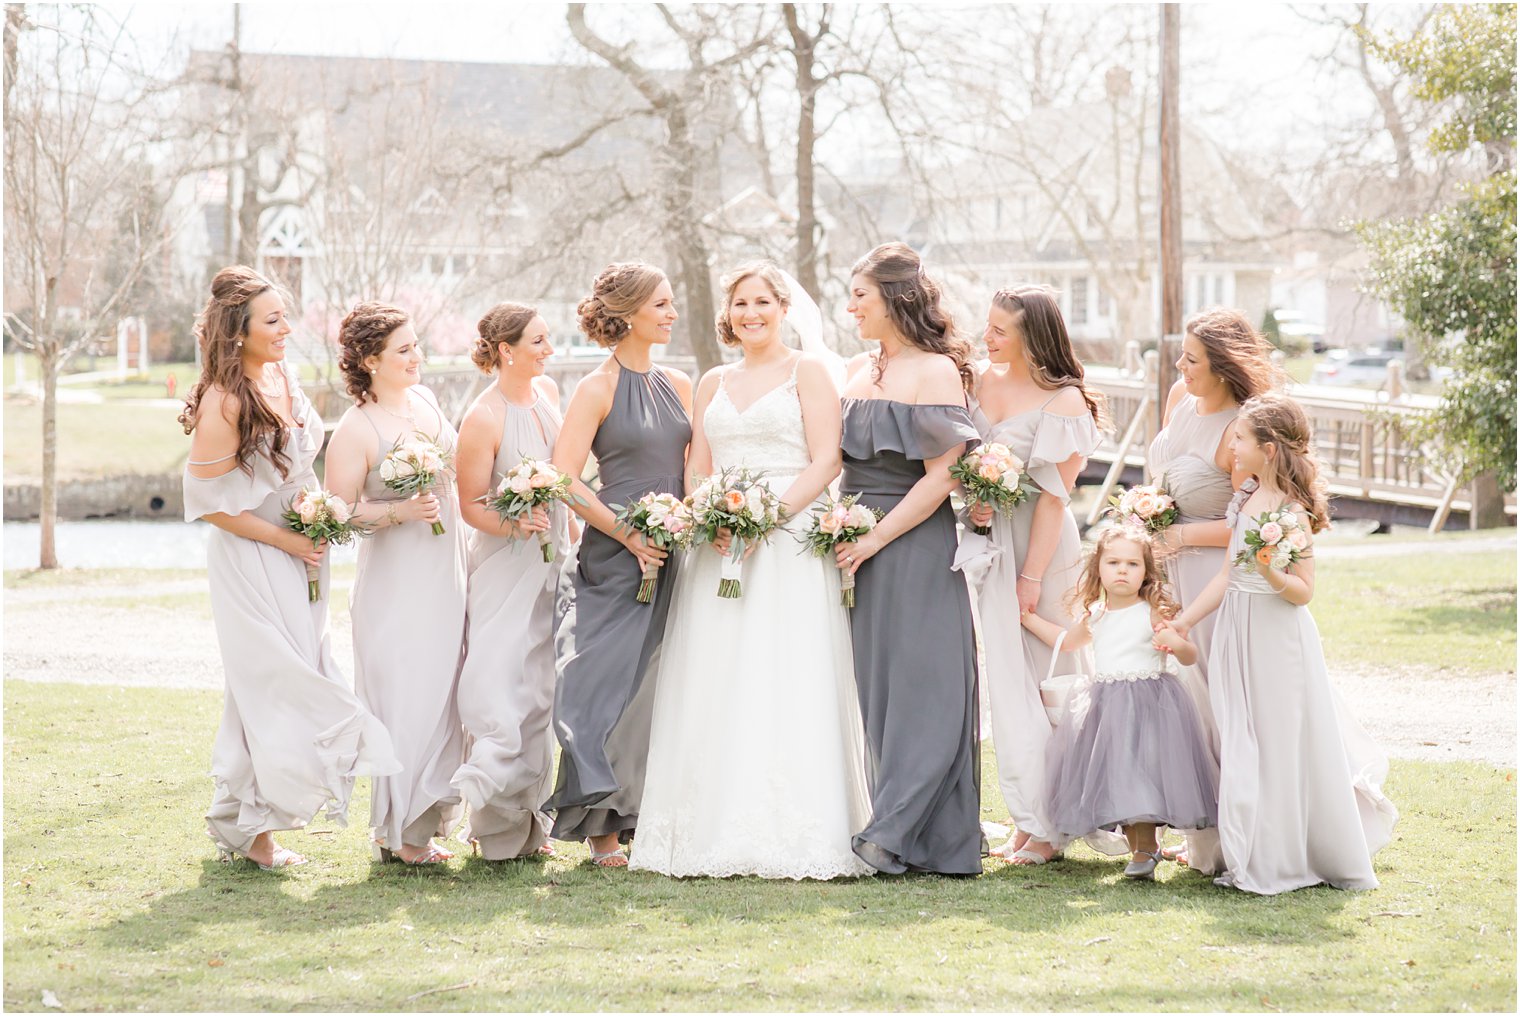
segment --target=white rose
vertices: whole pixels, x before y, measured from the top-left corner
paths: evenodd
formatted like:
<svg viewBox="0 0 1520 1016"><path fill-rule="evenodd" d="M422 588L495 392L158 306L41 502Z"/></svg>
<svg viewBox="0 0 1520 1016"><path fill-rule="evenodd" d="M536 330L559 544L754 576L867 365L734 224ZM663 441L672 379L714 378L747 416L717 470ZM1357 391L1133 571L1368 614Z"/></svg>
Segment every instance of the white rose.
<svg viewBox="0 0 1520 1016"><path fill-rule="evenodd" d="M849 509L848 520L851 528L872 528L876 522L874 513L864 505L856 504Z"/></svg>
<svg viewBox="0 0 1520 1016"><path fill-rule="evenodd" d="M397 467L396 462L393 458L387 457L382 463L380 469L380 475L383 482L390 483L394 481L397 477Z"/></svg>
<svg viewBox="0 0 1520 1016"><path fill-rule="evenodd" d="M513 493L520 494L527 493L531 488L531 480L527 477L520 475L512 475L507 479L506 484Z"/></svg>

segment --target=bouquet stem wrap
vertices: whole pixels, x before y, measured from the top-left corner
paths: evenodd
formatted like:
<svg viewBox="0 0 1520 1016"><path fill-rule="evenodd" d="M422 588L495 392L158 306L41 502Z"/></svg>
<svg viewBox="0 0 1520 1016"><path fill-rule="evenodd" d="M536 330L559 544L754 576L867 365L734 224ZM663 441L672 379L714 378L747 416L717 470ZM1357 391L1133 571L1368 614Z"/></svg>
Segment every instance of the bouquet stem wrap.
<svg viewBox="0 0 1520 1016"><path fill-rule="evenodd" d="M728 555L722 558L720 565L720 580L718 594L720 598L736 599L742 597L742 588L741 584L744 546L742 540L735 538L731 543Z"/></svg>
<svg viewBox="0 0 1520 1016"><path fill-rule="evenodd" d="M308 581L308 592L309 602L315 603L321 599L320 578L320 568L309 563L305 563L305 570Z"/></svg>
<svg viewBox="0 0 1520 1016"><path fill-rule="evenodd" d="M658 567L649 565L641 562L641 572L642 578L636 594L636 602L646 604L651 603L655 594L658 576Z"/></svg>

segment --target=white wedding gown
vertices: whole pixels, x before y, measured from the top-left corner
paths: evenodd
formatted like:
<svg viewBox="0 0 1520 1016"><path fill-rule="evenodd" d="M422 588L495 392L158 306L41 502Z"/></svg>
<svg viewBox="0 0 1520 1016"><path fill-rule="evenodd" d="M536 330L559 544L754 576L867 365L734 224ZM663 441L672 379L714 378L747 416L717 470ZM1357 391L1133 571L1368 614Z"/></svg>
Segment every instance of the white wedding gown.
<svg viewBox="0 0 1520 1016"><path fill-rule="evenodd" d="M811 521L806 511L756 549L743 566L741 599L719 599L720 556L707 546L692 548L679 573L660 659L645 786L629 867L677 876L755 875L766 878L823 879L872 873L851 849L851 837L869 821L862 728L854 681L848 612L840 604L840 576L830 560L813 556L796 537ZM739 413L721 383L702 420L716 466L760 470L779 497L809 461L794 376Z"/></svg>

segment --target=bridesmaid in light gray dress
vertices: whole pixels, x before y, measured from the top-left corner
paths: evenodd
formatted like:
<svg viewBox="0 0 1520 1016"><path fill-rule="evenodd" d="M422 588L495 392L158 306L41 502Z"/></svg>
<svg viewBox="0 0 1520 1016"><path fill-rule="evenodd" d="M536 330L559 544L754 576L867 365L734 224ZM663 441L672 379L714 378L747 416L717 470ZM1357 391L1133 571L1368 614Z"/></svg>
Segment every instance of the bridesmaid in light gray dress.
<svg viewBox="0 0 1520 1016"><path fill-rule="evenodd" d="M350 603L355 660L355 686L361 698L389 729L404 767L398 776L372 780L371 826L376 859L414 864L440 863L454 856L430 840L448 834L459 820L462 800L450 781L464 757L464 739L454 695L465 635L466 597L465 537L450 473L431 492L408 498L387 489L381 478L382 461L399 440L422 436L451 454L457 436L429 391L419 386L421 356L415 332L402 311L370 302L353 310L340 329L341 365L356 405L344 413L326 454L328 488L345 499L362 494L356 515L373 530L360 544L357 572ZM434 521L444 526L442 536L433 531Z"/></svg>
<svg viewBox="0 0 1520 1016"><path fill-rule="evenodd" d="M1187 323L1177 367L1180 376L1169 396L1165 425L1150 445L1146 465L1152 481L1161 483L1176 500L1179 520L1161 534L1170 553L1165 564L1174 597L1183 608L1195 600L1221 570L1229 537L1225 516L1236 486L1228 442L1240 403L1279 384L1282 376L1271 363L1269 344L1238 311L1212 307L1193 316ZM1178 668L1178 677L1196 704L1211 754L1217 763L1219 743L1209 700L1207 662L1214 625L1212 614L1199 622L1189 636L1199 651L1198 664ZM1208 874L1222 866L1216 828L1184 833L1188 845L1181 851L1166 849L1163 853Z"/></svg>
<svg viewBox="0 0 1520 1016"><path fill-rule="evenodd" d="M469 807L468 837L488 861L554 853L548 845L549 818L538 808L552 788L554 744L549 724L556 677L553 640L555 593L568 545L564 505L537 510L528 518L506 521L476 499L494 494L505 473L527 458L548 460L561 425L557 390L543 368L554 352L545 323L532 307L503 302L482 318L471 359L497 380L475 402L462 423L456 460L462 515L469 526L468 646L458 685L458 708L471 741L467 758L451 779ZM540 533L550 531L556 559L545 563L539 545Z"/></svg>
<svg viewBox="0 0 1520 1016"><path fill-rule="evenodd" d="M973 416L982 440L1005 443L1024 463L1028 481L1038 490L1005 519L984 508L972 508L972 522L993 526L991 541L998 552L980 589L979 603L1000 785L1018 831L996 853L1018 864L1044 864L1064 845L1050 827L1045 809L1046 747L1053 731L1038 690L1049 669L1052 649L1031 632L1020 627L1019 618L1026 609L1064 627L1071 619L1068 600L1081 572L1082 544L1069 504L1070 492L1085 459L1100 443L1098 397L1088 393L1053 292L1044 286L1000 290L994 295L984 336L991 361L979 378ZM1092 674L1091 654L1062 652L1054 670L1061 674ZM1116 836L1111 847L1123 849Z"/></svg>
<svg viewBox="0 0 1520 1016"><path fill-rule="evenodd" d="M318 487L312 465L322 445L322 420L282 362L289 328L282 299L269 281L239 265L219 271L197 329L204 368L180 418L193 440L183 483L186 521L203 518L215 528L207 543L209 595L225 671L224 711L213 749L214 800L206 816L208 833L225 855L238 854L268 870L305 863L304 857L273 842L273 832L304 827L320 810L343 825L356 776L394 774L399 768L387 730L361 704L332 660L327 631L327 598L308 601L306 566L320 564L321 589L330 589L323 550L285 526L280 516L300 489ZM243 446L237 423L250 421L264 426Z"/></svg>
<svg viewBox="0 0 1520 1016"><path fill-rule="evenodd" d="M952 569L956 551L956 522L948 500L955 483L948 469L977 435L964 404L969 349L940 307L939 287L923 273L919 256L904 244L879 246L853 267L850 307L862 338L881 344L870 365L857 361L843 392L841 493L886 514L876 528L857 541L836 547L836 564L856 575L856 605L851 611L855 674L866 738L871 820L852 840L856 855L880 872L981 873L979 713L972 615L964 578Z"/></svg>
<svg viewBox="0 0 1520 1016"><path fill-rule="evenodd" d="M558 633L559 678L554 700L554 723L562 750L554 794L544 808L557 810L552 835L561 840L589 840L593 863L606 868L628 866L620 847L634 835L642 796L659 651L674 588L677 560L617 523L612 505L628 505L650 492L683 493L683 473L690 438L691 383L685 375L653 363L652 347L667 343L677 314L671 285L660 270L642 263L612 264L595 281L593 294L579 304L581 329L613 354L577 385L555 448L554 465L579 478L591 452L596 458L601 488L594 492L577 478L573 490L581 500L572 508L588 524L579 549L572 599ZM635 599L645 566L660 568L653 602L642 604Z"/></svg>

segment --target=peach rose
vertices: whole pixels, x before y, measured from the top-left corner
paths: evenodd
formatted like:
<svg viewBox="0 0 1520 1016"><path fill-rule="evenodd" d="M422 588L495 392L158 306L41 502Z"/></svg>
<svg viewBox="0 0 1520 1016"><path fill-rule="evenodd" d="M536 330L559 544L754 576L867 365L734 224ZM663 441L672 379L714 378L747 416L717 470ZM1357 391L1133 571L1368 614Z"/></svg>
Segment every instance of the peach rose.
<svg viewBox="0 0 1520 1016"><path fill-rule="evenodd" d="M310 499L306 499L301 502L297 509L300 517L303 523L309 525L316 521L320 507Z"/></svg>
<svg viewBox="0 0 1520 1016"><path fill-rule="evenodd" d="M745 493L735 490L724 491L723 500L724 505L730 512L736 512L742 509L745 505Z"/></svg>
<svg viewBox="0 0 1520 1016"><path fill-rule="evenodd" d="M820 531L824 533L831 534L837 533L843 527L843 522L836 512L831 511L824 514L819 520L818 526Z"/></svg>
<svg viewBox="0 0 1520 1016"><path fill-rule="evenodd" d="M1284 534L1281 525L1275 522L1267 522L1260 528L1260 536L1263 542L1270 545L1274 545L1281 541Z"/></svg>

